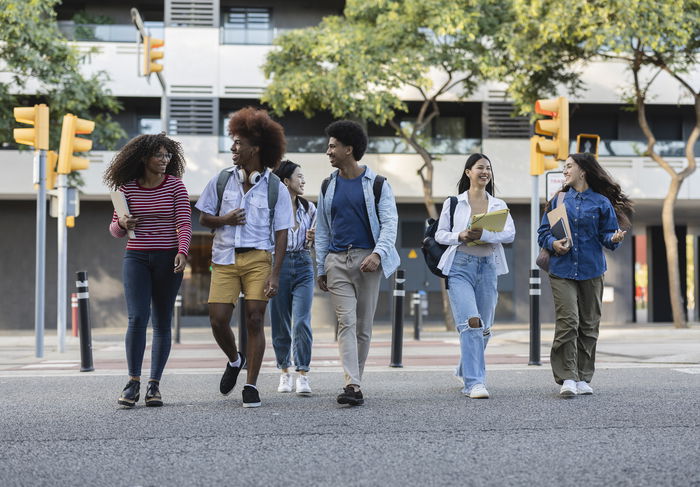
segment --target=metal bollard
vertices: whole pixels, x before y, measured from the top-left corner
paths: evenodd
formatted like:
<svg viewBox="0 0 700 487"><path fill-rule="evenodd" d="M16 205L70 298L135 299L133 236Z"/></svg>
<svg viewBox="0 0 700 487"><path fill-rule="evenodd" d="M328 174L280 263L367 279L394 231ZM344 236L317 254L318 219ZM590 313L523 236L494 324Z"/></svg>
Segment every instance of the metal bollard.
<svg viewBox="0 0 700 487"><path fill-rule="evenodd" d="M540 287L541 281L539 273L539 269L530 269L530 339L529 360L528 365L541 365L540 353L541 341L540 333L539 298L541 291Z"/></svg>
<svg viewBox="0 0 700 487"><path fill-rule="evenodd" d="M71 293L71 310L72 334L73 338L78 336L78 324L79 320L78 309L78 299L76 293Z"/></svg>
<svg viewBox="0 0 700 487"><path fill-rule="evenodd" d="M403 305L405 293L404 287L405 279L403 269L398 269L395 274L395 285L393 293L394 298L392 332L392 345L390 367L403 367L402 362L403 328Z"/></svg>
<svg viewBox="0 0 700 487"><path fill-rule="evenodd" d="M174 337L174 343L179 344L181 343L181 319L182 299L182 295L177 295L175 300L173 314L173 322L175 330Z"/></svg>
<svg viewBox="0 0 700 487"><path fill-rule="evenodd" d="M411 301L412 309L414 316L414 340L420 340L420 330L422 326L422 301L420 293L416 292L417 293L412 293L412 297Z"/></svg>
<svg viewBox="0 0 700 487"><path fill-rule="evenodd" d="M244 295L241 293L239 296L238 304L239 310L239 329L238 350L243 352L247 357L247 338L246 315ZM247 369L247 366L243 367Z"/></svg>
<svg viewBox="0 0 700 487"><path fill-rule="evenodd" d="M80 322L80 341L81 363L80 371L85 372L94 371L92 352L91 333L89 310L89 298L88 279L86 271L78 271L76 284Z"/></svg>

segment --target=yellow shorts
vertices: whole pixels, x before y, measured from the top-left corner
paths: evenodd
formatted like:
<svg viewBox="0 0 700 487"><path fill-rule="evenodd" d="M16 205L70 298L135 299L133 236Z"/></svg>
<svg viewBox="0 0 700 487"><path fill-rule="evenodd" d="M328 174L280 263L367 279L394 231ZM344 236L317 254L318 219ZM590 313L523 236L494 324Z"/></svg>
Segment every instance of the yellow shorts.
<svg viewBox="0 0 700 487"><path fill-rule="evenodd" d="M271 272L272 260L272 253L262 250L253 250L236 255L236 264L226 265L212 264L212 273L208 303L225 303L236 304L241 290L247 300L269 301L264 292L265 283Z"/></svg>

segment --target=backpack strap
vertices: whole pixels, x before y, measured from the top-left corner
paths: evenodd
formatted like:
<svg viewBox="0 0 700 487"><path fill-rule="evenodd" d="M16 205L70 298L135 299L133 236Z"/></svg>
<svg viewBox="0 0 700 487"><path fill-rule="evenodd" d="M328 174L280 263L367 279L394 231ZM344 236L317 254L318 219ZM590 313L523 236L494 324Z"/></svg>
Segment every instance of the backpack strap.
<svg viewBox="0 0 700 487"><path fill-rule="evenodd" d="M275 212L275 208L278 200L280 179L274 172L270 171L268 178L268 190L267 199L269 211L270 229L270 238L274 250L275 242L274 222Z"/></svg>
<svg viewBox="0 0 700 487"><path fill-rule="evenodd" d="M563 192L559 192L557 198L557 202L556 206L558 207L562 204L566 193L562 191Z"/></svg>
<svg viewBox="0 0 700 487"><path fill-rule="evenodd" d="M222 200L224 191L227 184L232 174L234 166L229 167L224 169L219 173L216 184L217 204L216 209L215 216L219 216L219 214L222 204Z"/></svg>
<svg viewBox="0 0 700 487"><path fill-rule="evenodd" d="M458 200L456 196L451 196L450 199L450 231L454 230L453 229L454 221L454 215L458 201Z"/></svg>
<svg viewBox="0 0 700 487"><path fill-rule="evenodd" d="M379 221L379 212L378 208L380 199L381 199L381 195L383 184L386 178L380 175L376 175L373 186L373 191L375 203L375 212Z"/></svg>
<svg viewBox="0 0 700 487"><path fill-rule="evenodd" d="M329 185L331 177L329 176L324 179L321 186L321 193L323 197L325 197L327 189Z"/></svg>
<svg viewBox="0 0 700 487"><path fill-rule="evenodd" d="M305 212L308 213L309 209L309 201L304 198L300 196L298 196L297 199L297 201L301 203L302 207L303 207Z"/></svg>

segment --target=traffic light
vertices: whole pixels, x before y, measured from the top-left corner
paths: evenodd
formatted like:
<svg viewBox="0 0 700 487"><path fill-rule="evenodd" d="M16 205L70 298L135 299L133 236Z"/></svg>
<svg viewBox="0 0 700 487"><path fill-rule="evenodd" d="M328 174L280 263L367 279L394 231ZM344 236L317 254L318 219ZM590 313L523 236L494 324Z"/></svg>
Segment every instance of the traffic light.
<svg viewBox="0 0 700 487"><path fill-rule="evenodd" d="M568 157L569 151L569 120L568 99L565 97L560 97L553 99L547 99L537 100L535 106L535 112L539 114L551 117L551 119L545 119L537 120L535 126L535 133L551 137L551 140L542 138L537 144L537 151L545 155L549 155L559 160L564 160Z"/></svg>
<svg viewBox="0 0 700 487"><path fill-rule="evenodd" d="M44 104L40 104L33 107L14 107L14 116L17 122L35 126L32 128L20 128L14 129L13 134L14 138L17 143L33 146L36 149L48 150L49 146L49 108Z"/></svg>
<svg viewBox="0 0 700 487"><path fill-rule="evenodd" d="M48 151L46 161L46 189L51 190L56 187L57 169L58 154L54 151Z"/></svg>
<svg viewBox="0 0 700 487"><path fill-rule="evenodd" d="M86 169L89 165L89 159L82 157L77 157L72 154L75 152L84 152L89 151L92 147L92 141L84 138L76 137L76 134L90 134L94 129L95 121L81 119L71 114L66 114L63 119L57 170L58 174L68 174L72 171Z"/></svg>
<svg viewBox="0 0 700 487"><path fill-rule="evenodd" d="M543 137L537 136L530 137L530 175L542 175L545 171L558 168L559 164L557 160L553 158L547 157L538 149L538 145L547 140Z"/></svg>
<svg viewBox="0 0 700 487"><path fill-rule="evenodd" d="M600 139L600 136L595 134L578 134L577 137L576 153L590 153L595 155L596 159L598 158L598 151Z"/></svg>
<svg viewBox="0 0 700 487"><path fill-rule="evenodd" d="M163 71L163 65L154 62L164 57L164 52L155 50L164 47L164 40L151 37L152 36L143 36L144 55L143 57L142 76L149 76L151 73Z"/></svg>

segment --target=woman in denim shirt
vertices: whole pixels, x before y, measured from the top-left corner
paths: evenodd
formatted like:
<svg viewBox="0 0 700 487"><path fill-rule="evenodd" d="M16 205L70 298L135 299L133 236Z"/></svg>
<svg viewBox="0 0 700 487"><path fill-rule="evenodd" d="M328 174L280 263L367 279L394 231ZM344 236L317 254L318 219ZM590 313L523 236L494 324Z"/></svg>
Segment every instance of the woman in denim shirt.
<svg viewBox="0 0 700 487"><path fill-rule="evenodd" d="M552 235L546 214L551 208L556 198L548 203L538 233L538 244L551 252L549 275L555 306L556 322L550 360L555 381L562 386L559 393L563 396L588 395L593 393L590 383L594 374L595 356L602 307L603 275L606 270L606 262L602 247L614 250L619 246L627 233L619 227L629 228L629 220L625 213L631 211L631 203L619 186L600 165L593 154L571 154L564 164L564 203L572 234L570 239L557 240Z"/></svg>
<svg viewBox="0 0 700 487"><path fill-rule="evenodd" d="M514 223L509 213L504 229L500 232L469 228L470 216L508 208L505 202L493 196L494 192L493 174L490 160L484 154L472 154L467 160L458 187L457 205L455 209L452 228L450 228L450 199L444 202L435 237L437 242L448 246L438 265L444 275L448 276L448 293L453 314L460 336L461 358L457 373L464 380L463 394L474 399L490 398L485 385L485 364L484 351L490 337L498 297L496 276L509 273L502 244L513 242L515 234ZM475 246L467 244L479 241Z"/></svg>
<svg viewBox="0 0 700 487"><path fill-rule="evenodd" d="M286 160L281 162L275 173L286 186L291 196L295 219L295 226L288 229L287 246L280 276L279 292L271 301L271 321L272 339L278 368L282 371L277 392L290 393L295 387L297 395L311 395L311 390L307 374L309 370L312 344L311 312L314 284L313 266L309 248L314 239L314 225L316 209L313 203L303 198L305 181L300 166L290 161ZM295 367L298 374L295 384L289 369L291 367L292 347Z"/></svg>

